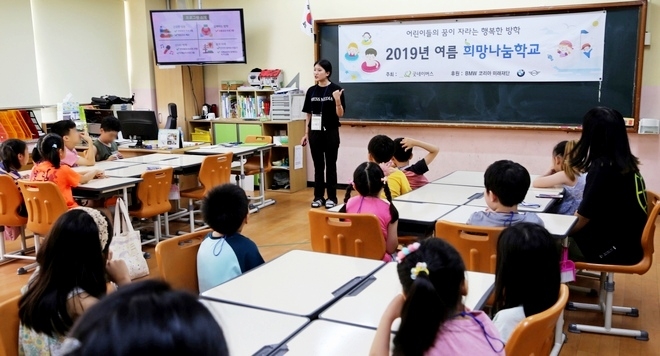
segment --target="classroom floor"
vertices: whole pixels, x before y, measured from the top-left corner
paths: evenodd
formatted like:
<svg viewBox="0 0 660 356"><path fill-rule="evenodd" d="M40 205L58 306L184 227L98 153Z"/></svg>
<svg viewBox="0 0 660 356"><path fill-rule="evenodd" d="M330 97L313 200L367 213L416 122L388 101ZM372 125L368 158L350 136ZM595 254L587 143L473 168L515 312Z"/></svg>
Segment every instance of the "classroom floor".
<svg viewBox="0 0 660 356"><path fill-rule="evenodd" d="M618 355L660 355L660 265L656 262L644 276L615 275L616 289L614 299L615 305L633 306L638 308L640 313L639 318L620 316L613 316L613 326L625 328L641 328L649 332L650 341L646 342L622 337L582 333L574 334L567 332L568 340L562 349L561 356ZM307 214L313 193L311 187L295 194L267 192L268 198L273 198L278 202L274 205L263 209L258 213L250 215L248 223L242 232L256 242L265 260L268 261L288 251L296 249L311 250ZM0 300L4 300L18 293L19 288L27 282L29 274L21 276L16 275L16 269L28 263L20 261L13 261L0 266ZM602 324L603 319L600 313L565 311L565 328L571 323ZM593 302L593 300L580 293L571 292L570 301ZM150 278L158 277L155 256L148 260L151 272ZM660 227L656 231L655 248L660 251ZM597 289L597 282L587 280L579 283ZM9 251L19 248L18 242L9 242L7 246ZM172 228L185 229L188 225L184 222ZM146 251L153 253L154 247L147 247Z"/></svg>

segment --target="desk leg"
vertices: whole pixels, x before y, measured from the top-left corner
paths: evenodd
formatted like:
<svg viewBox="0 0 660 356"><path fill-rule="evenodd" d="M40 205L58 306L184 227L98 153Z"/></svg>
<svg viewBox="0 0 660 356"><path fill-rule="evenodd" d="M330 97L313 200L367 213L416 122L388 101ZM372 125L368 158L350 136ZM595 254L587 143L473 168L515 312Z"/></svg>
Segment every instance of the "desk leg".
<svg viewBox="0 0 660 356"><path fill-rule="evenodd" d="M271 199L265 199L265 182L266 182L265 178L264 157L264 151L262 148L259 152L260 160L260 196L253 199L259 199L259 203L255 206L258 208L262 208L271 205L275 204L275 200Z"/></svg>
<svg viewBox="0 0 660 356"><path fill-rule="evenodd" d="M127 207L128 205L127 188L128 187L124 187L122 190L123 195L124 205L125 203Z"/></svg>
<svg viewBox="0 0 660 356"><path fill-rule="evenodd" d="M556 324L555 329L555 339L554 337L555 342L550 354L552 356L557 356L560 352L563 345L566 340L566 336L563 332L564 318L564 311L562 311L560 316ZM568 237L562 239L562 245L564 248L568 248Z"/></svg>

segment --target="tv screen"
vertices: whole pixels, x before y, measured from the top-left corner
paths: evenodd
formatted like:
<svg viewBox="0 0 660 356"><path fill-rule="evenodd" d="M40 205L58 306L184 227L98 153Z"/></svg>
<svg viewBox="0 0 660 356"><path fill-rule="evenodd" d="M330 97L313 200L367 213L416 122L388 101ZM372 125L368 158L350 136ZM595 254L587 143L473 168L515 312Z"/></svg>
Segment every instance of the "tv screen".
<svg viewBox="0 0 660 356"><path fill-rule="evenodd" d="M155 10L150 12L153 34L156 63L160 65L177 64L209 64L246 63L245 40L242 9L199 9L197 10Z"/></svg>

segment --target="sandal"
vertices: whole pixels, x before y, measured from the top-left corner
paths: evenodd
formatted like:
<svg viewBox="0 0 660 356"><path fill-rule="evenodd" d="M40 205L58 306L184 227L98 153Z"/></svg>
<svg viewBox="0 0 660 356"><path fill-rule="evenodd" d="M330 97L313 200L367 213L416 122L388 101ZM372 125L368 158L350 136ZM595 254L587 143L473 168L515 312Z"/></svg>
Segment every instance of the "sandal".
<svg viewBox="0 0 660 356"><path fill-rule="evenodd" d="M322 199L316 199L311 203L311 207L314 208L319 208L324 205L324 200Z"/></svg>

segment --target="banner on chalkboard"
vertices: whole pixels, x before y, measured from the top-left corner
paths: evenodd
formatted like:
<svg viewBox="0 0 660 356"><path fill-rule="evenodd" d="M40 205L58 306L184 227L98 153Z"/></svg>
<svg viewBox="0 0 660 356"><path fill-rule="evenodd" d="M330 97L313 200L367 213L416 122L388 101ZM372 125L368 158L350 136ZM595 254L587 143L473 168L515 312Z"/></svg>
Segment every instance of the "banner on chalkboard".
<svg viewBox="0 0 660 356"><path fill-rule="evenodd" d="M591 12L490 18L454 19L426 21L345 25L339 26L339 81L345 83L378 82L552 82L602 81L606 11Z"/></svg>

